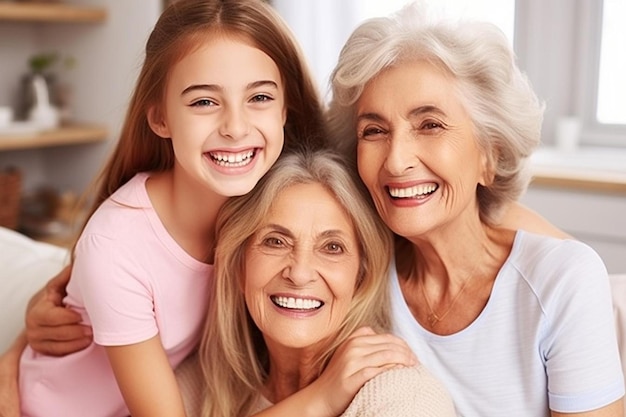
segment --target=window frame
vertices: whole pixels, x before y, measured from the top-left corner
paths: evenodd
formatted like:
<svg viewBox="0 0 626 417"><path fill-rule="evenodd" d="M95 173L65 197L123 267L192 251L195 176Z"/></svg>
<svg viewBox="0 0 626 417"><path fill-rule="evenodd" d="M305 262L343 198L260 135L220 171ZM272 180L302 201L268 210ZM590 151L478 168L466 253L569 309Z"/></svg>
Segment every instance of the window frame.
<svg viewBox="0 0 626 417"><path fill-rule="evenodd" d="M578 117L583 122L579 142L581 146L626 148L626 125L616 124L602 124L597 121L596 114L598 95L600 58L602 35L602 17L603 1L593 0L516 0L515 19L515 48L521 67L528 75L539 97L547 102L542 134L544 145L554 145L556 125L561 117L570 116Z"/></svg>

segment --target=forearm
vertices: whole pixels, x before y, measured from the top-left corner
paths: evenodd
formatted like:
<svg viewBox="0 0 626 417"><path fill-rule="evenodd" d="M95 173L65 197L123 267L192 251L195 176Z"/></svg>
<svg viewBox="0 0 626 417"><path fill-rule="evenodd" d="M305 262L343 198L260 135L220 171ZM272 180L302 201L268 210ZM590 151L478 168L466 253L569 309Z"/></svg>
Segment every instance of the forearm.
<svg viewBox="0 0 626 417"><path fill-rule="evenodd" d="M19 374L19 364L22 353L27 346L27 342L25 334L25 331L21 331L8 350L3 353L0 357L0 374L4 377L12 377L17 378Z"/></svg>
<svg viewBox="0 0 626 417"><path fill-rule="evenodd" d="M26 345L26 339L23 331L10 347L0 357L0 416L7 417L18 417L21 415L20 411L19 388L19 366L21 355Z"/></svg>
<svg viewBox="0 0 626 417"><path fill-rule="evenodd" d="M122 346L106 346L106 351L121 392L132 415L136 417L146 416L153 417L184 417L185 413L182 398L172 369L160 341L159 337L155 335L152 339L132 345Z"/></svg>

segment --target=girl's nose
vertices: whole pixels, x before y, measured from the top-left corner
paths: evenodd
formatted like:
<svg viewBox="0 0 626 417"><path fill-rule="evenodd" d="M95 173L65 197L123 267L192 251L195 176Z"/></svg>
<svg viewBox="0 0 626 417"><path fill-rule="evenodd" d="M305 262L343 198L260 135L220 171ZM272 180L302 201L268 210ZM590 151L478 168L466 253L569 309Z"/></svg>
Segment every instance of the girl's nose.
<svg viewBox="0 0 626 417"><path fill-rule="evenodd" d="M250 126L248 122L246 113L244 109L231 107L224 110L224 114L219 131L222 136L235 140L243 139L250 131Z"/></svg>

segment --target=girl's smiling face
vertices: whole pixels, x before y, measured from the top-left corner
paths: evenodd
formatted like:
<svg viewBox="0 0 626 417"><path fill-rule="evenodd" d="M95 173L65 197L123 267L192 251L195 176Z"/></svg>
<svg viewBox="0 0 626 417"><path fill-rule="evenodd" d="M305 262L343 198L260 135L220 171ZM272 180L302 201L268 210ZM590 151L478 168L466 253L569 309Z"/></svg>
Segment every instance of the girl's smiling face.
<svg viewBox="0 0 626 417"><path fill-rule="evenodd" d="M273 164L281 153L284 141L283 127L286 121L285 93L280 72L274 61L263 52L238 38L233 38L217 33L210 41L190 53L175 65L169 76L163 112L151 111L149 117L153 129L160 137L171 138L176 159L175 169L194 180L209 187L218 194L225 196L241 195L250 191Z"/></svg>
<svg viewBox="0 0 626 417"><path fill-rule="evenodd" d="M478 218L476 195L477 183L485 184L488 174L486 157L477 144L471 120L461 101L456 80L441 69L425 61L409 61L385 70L367 84L357 103L358 171L373 198L379 213L387 225L399 235L410 238L455 222ZM473 210L464 210L473 205Z"/></svg>
<svg viewBox="0 0 626 417"><path fill-rule="evenodd" d="M252 237L245 254L245 279L242 284L248 309L257 326L261 330L270 349L303 348L311 347L328 337L335 334L349 311L356 286L360 261L358 241L351 220L337 201L324 187L318 184L296 184L284 190L273 204L269 214L260 228Z"/></svg>

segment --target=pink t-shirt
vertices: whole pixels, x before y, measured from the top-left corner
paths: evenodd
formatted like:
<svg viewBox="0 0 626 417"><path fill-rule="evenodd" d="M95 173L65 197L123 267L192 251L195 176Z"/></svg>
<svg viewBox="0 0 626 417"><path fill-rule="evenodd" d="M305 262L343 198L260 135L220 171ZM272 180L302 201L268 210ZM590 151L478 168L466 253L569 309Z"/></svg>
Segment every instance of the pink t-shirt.
<svg viewBox="0 0 626 417"><path fill-rule="evenodd" d="M207 310L208 284L213 271L212 266L198 261L185 252L168 233L151 205L145 186L149 173L139 173L101 205L91 218L80 238L76 250L76 257L65 303L82 315L84 323L93 326L95 342L85 350L63 357L49 357L38 354L28 347L22 356L20 367L20 389L22 412L24 416L94 416L125 416L129 414L117 385L103 346L126 345L141 342L159 334L172 366L177 366L197 345Z"/></svg>

